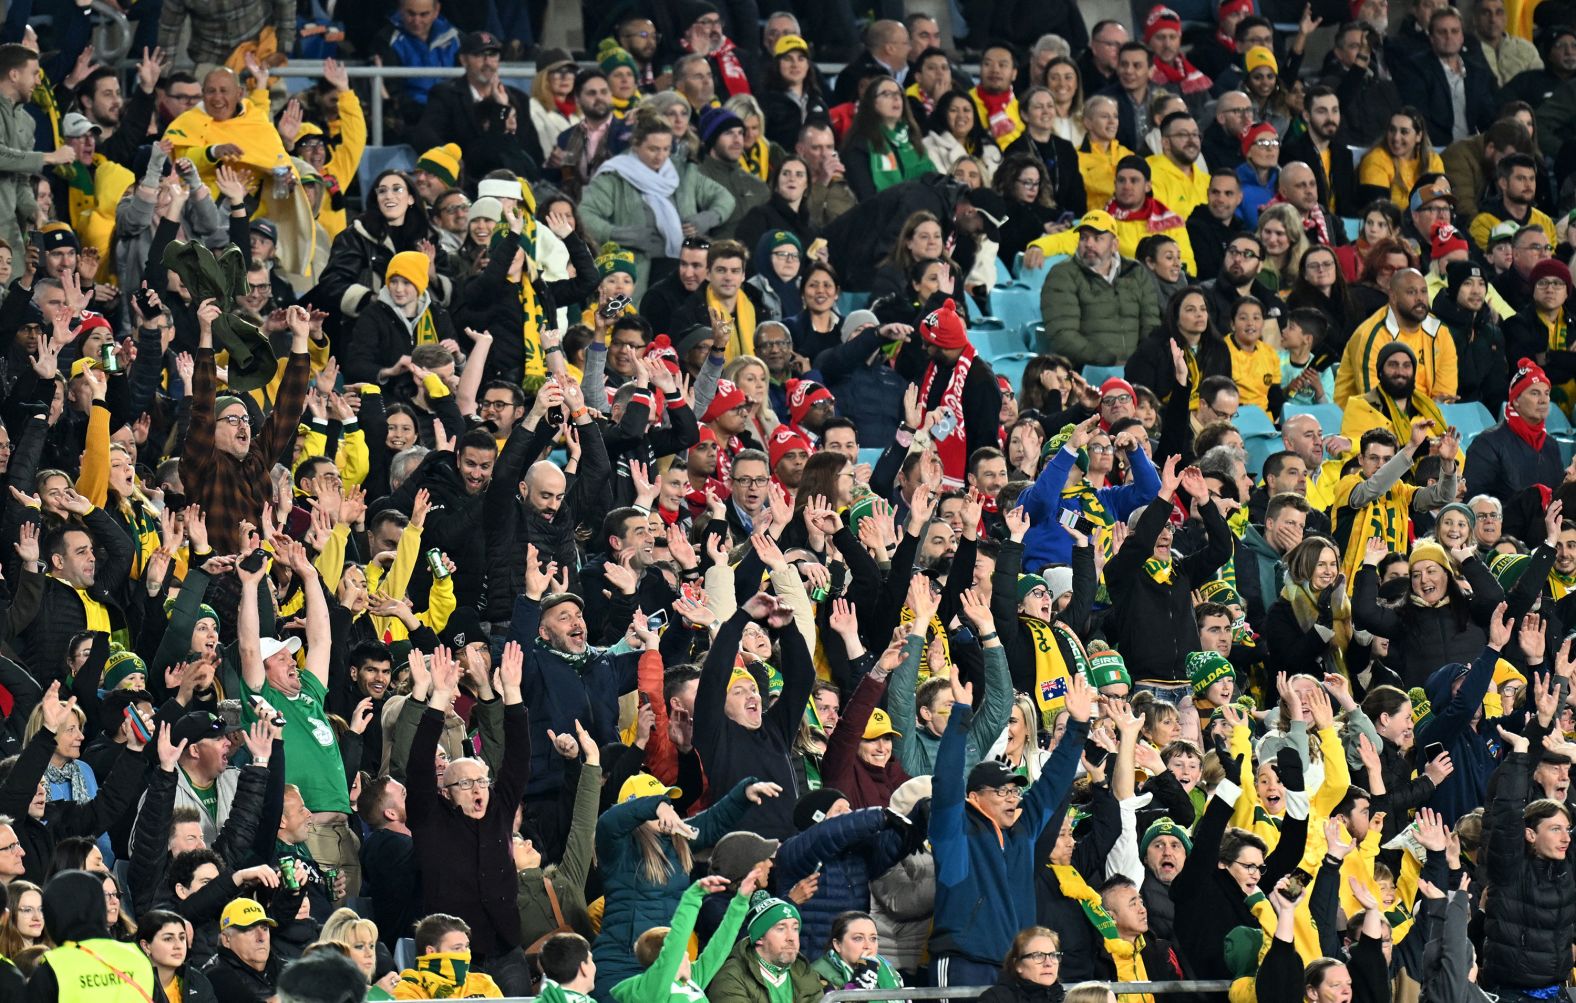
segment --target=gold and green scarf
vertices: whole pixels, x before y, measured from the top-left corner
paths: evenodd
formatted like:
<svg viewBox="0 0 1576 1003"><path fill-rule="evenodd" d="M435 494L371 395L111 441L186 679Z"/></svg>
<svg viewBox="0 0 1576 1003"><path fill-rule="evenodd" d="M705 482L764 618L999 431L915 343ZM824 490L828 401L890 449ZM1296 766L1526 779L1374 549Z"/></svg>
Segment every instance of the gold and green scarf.
<svg viewBox="0 0 1576 1003"><path fill-rule="evenodd" d="M1170 585L1173 581L1173 561L1164 561L1151 557L1144 562L1143 568L1147 575L1157 584Z"/></svg>
<svg viewBox="0 0 1576 1003"><path fill-rule="evenodd" d="M1327 649L1332 656L1337 672L1344 677L1347 673L1345 653L1353 635L1352 608L1344 585L1338 585L1331 594L1333 636L1327 644ZM1288 602L1300 630L1305 633L1314 629L1319 619L1319 598L1308 585L1294 581L1288 578L1280 594Z"/></svg>
<svg viewBox="0 0 1576 1003"><path fill-rule="evenodd" d="M1559 600L1569 593L1576 589L1576 574L1565 575L1552 568L1547 576L1553 599Z"/></svg>
<svg viewBox="0 0 1576 1003"><path fill-rule="evenodd" d="M929 649L932 638L940 638L948 667L952 664L949 635L939 617L933 614L926 634L924 647L922 648L919 678L921 682L933 675L940 674L947 666L929 666ZM913 623L914 617L912 609L905 604L900 611L900 622L905 627Z"/></svg>
<svg viewBox="0 0 1576 1003"><path fill-rule="evenodd" d="M770 149L766 140L763 136L758 138L754 144L745 148L740 160L741 167L748 173L763 181L767 181L770 174Z"/></svg>
<svg viewBox="0 0 1576 1003"><path fill-rule="evenodd" d="M428 344L435 344L439 341L430 306L417 319L415 329L415 344L419 345Z"/></svg>
<svg viewBox="0 0 1576 1003"><path fill-rule="evenodd" d="M740 355L754 355L754 333L756 325L756 318L753 304L742 289L736 296L736 308L731 318L735 323L734 337L728 343L726 355L730 361ZM708 285L706 292L706 300L709 309L714 309L726 315L730 314Z"/></svg>
<svg viewBox="0 0 1576 1003"><path fill-rule="evenodd" d="M1020 617L1020 622L1029 633L1035 660L1035 671L1032 695L1047 729L1051 727L1056 714L1064 706L1066 694L1070 685L1071 673L1057 639L1060 635L1055 626L1033 617ZM1072 648L1076 659L1084 659L1083 648L1074 636ZM1080 664L1076 667L1080 674L1085 672L1086 664Z"/></svg>
<svg viewBox="0 0 1576 1003"><path fill-rule="evenodd" d="M1442 430L1449 426L1440 409L1430 397L1415 392L1409 402L1410 413L1405 412L1393 398L1381 389L1377 392L1383 412L1400 442L1404 444L1410 440L1412 422L1415 418L1424 417L1434 421L1436 429Z"/></svg>

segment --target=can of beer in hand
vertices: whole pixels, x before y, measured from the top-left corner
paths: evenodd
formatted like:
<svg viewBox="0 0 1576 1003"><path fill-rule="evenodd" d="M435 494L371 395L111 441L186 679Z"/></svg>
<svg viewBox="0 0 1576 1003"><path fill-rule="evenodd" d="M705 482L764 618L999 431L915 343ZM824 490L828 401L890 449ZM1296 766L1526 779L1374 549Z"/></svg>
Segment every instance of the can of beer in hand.
<svg viewBox="0 0 1576 1003"><path fill-rule="evenodd" d="M336 868L327 868L323 870L323 878L330 897L334 897L340 871Z"/></svg>
<svg viewBox="0 0 1576 1003"><path fill-rule="evenodd" d="M289 890L294 891L299 889L299 879L295 867L296 862L294 858L286 857L279 860L282 884Z"/></svg>

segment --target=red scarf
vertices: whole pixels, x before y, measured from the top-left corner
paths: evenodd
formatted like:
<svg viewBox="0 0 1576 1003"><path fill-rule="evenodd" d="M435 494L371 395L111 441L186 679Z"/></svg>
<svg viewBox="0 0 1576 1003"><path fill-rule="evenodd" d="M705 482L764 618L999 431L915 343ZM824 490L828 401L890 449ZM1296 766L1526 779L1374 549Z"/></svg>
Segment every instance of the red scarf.
<svg viewBox="0 0 1576 1003"><path fill-rule="evenodd" d="M559 98L555 97L554 101L557 111L567 117L572 118L577 114L578 110L577 104L574 98L571 96L564 98Z"/></svg>
<svg viewBox="0 0 1576 1003"><path fill-rule="evenodd" d="M1513 404L1507 404L1505 414L1506 424L1515 435L1530 446L1535 453L1540 452L1547 438L1546 423L1540 423L1536 426L1519 415Z"/></svg>
<svg viewBox="0 0 1576 1003"><path fill-rule="evenodd" d="M1235 39L1230 35L1222 31L1217 28L1216 38L1218 43L1224 47L1229 52L1235 54L1237 50Z"/></svg>
<svg viewBox="0 0 1576 1003"><path fill-rule="evenodd" d="M745 448L743 440L736 436L730 436L727 442L719 449L717 461L716 476L719 481L727 484L730 480L733 458Z"/></svg>
<svg viewBox="0 0 1576 1003"><path fill-rule="evenodd" d="M1151 79L1153 83L1162 86L1177 87L1183 95L1197 94L1210 90L1213 80L1196 68L1183 56L1179 55L1174 64L1156 60L1153 66Z"/></svg>
<svg viewBox="0 0 1576 1003"><path fill-rule="evenodd" d="M714 63L721 75L724 89L727 97L751 93L748 77L737 54L735 43L729 38L725 37L721 46L707 57Z"/></svg>
<svg viewBox="0 0 1576 1003"><path fill-rule="evenodd" d="M1177 214L1150 195L1138 208L1129 210L1123 208L1113 199L1105 206L1106 210L1116 221L1147 221L1149 231L1155 233L1185 227L1185 221Z"/></svg>
<svg viewBox="0 0 1576 1003"><path fill-rule="evenodd" d="M951 412L955 420L952 431L937 443L937 450L943 466L943 485L949 489L959 489L964 486L967 463L967 442L964 425L963 392L966 381L977 353L974 345L965 345L942 394L939 409ZM936 362L931 362L927 368L918 398L923 402L929 400L932 385L938 371Z"/></svg>
<svg viewBox="0 0 1576 1003"><path fill-rule="evenodd" d="M1308 215L1297 210L1303 221L1303 227L1310 240L1314 243L1333 248L1335 246L1326 227L1326 215L1322 212L1316 212ZM1286 199L1277 194L1265 203L1261 210L1280 204L1289 204Z"/></svg>
<svg viewBox="0 0 1576 1003"><path fill-rule="evenodd" d="M708 501L705 488L697 490L692 486L686 489L684 499L692 517L697 517L708 509ZM725 482L712 478L708 478L706 484L719 499L725 502L730 499L731 494ZM669 522L666 511L662 517Z"/></svg>

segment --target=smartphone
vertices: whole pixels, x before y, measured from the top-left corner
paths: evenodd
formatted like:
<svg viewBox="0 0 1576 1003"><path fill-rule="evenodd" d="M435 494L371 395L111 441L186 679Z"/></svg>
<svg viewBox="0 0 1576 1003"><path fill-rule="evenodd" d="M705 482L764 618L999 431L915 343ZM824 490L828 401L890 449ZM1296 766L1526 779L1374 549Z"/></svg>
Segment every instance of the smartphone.
<svg viewBox="0 0 1576 1003"><path fill-rule="evenodd" d="M123 709L123 717L130 723L137 740L145 744L152 740L153 733L141 715L133 711L129 706Z"/></svg>
<svg viewBox="0 0 1576 1003"><path fill-rule="evenodd" d="M275 727L283 728L286 723L282 714L272 708L260 697L252 697L255 712L260 719L268 712L273 712L272 723Z"/></svg>
<svg viewBox="0 0 1576 1003"><path fill-rule="evenodd" d="M646 617L646 629L651 632L655 633L667 626L668 620L667 614L665 610L659 610Z"/></svg>
<svg viewBox="0 0 1576 1003"><path fill-rule="evenodd" d="M1293 871L1287 878L1283 893L1289 900L1294 901L1301 897L1306 886L1306 881L1300 873Z"/></svg>
<svg viewBox="0 0 1576 1003"><path fill-rule="evenodd" d="M1423 750L1423 763L1430 762L1444 753L1445 749L1442 743L1434 742L1425 746Z"/></svg>
<svg viewBox="0 0 1576 1003"><path fill-rule="evenodd" d="M1109 751L1090 739L1086 739L1083 752L1084 757L1091 767L1098 768L1103 765L1105 761L1110 755Z"/></svg>
<svg viewBox="0 0 1576 1003"><path fill-rule="evenodd" d="M609 318L616 318L622 314L630 302L629 298L621 295L616 295L609 300L601 309L602 316Z"/></svg>
<svg viewBox="0 0 1576 1003"><path fill-rule="evenodd" d="M257 548L241 560L240 567L249 573L256 572L262 568L268 556L267 552L262 548Z"/></svg>
<svg viewBox="0 0 1576 1003"><path fill-rule="evenodd" d="M1064 528L1075 531L1085 536L1093 536L1096 530L1095 525L1077 509L1065 509L1059 515L1058 520Z"/></svg>

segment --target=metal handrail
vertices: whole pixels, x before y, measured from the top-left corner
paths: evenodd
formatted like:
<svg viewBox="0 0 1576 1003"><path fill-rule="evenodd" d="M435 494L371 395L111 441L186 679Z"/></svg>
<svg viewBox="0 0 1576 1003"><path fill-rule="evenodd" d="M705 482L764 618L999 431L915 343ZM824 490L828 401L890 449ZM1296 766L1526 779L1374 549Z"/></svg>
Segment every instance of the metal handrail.
<svg viewBox="0 0 1576 1003"><path fill-rule="evenodd" d="M914 1001L927 1000L974 999L987 990L989 986L962 986L958 987L905 987L901 989L845 990L830 990L822 997L822 1003L879 1003L897 998ZM1120 997L1125 994L1198 993L1226 993L1232 983L1227 980L1170 980L1151 982L1114 982L1109 984L1113 992Z"/></svg>

